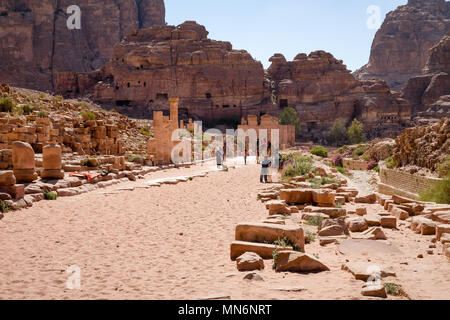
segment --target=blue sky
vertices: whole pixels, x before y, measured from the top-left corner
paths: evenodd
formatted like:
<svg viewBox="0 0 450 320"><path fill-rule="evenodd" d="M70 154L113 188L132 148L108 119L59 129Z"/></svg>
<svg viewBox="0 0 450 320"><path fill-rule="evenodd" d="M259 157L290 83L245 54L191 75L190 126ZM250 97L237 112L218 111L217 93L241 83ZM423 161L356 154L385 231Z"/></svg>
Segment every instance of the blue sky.
<svg viewBox="0 0 450 320"><path fill-rule="evenodd" d="M283 53L288 60L292 60L298 53L307 53L317 50L324 50L330 52L338 59L342 59L349 69L353 71L360 67L368 62L371 46L376 30L367 28L367 21L374 15L366 13L369 6L377 6L380 10L382 23L386 14L400 5L406 4L408 0L165 0L166 8L166 21L172 25L177 25L187 20L194 20L205 26L210 33L209 37L215 40L230 41L235 49L245 49L256 59L261 61L266 68L270 65L269 58L275 53Z"/></svg>

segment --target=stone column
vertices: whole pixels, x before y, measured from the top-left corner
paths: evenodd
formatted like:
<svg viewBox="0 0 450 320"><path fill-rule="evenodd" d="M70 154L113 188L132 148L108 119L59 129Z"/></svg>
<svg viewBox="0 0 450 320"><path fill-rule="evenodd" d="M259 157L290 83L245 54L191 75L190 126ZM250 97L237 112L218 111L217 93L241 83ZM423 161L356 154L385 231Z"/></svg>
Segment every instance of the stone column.
<svg viewBox="0 0 450 320"><path fill-rule="evenodd" d="M49 179L64 179L64 172L62 169L62 151L61 146L54 144L44 146L43 151L43 166L44 170L42 172L41 177Z"/></svg>
<svg viewBox="0 0 450 320"><path fill-rule="evenodd" d="M178 112L179 98L171 98L169 99L170 103L170 120L175 123L177 128L178 128L178 119L179 121Z"/></svg>
<svg viewBox="0 0 450 320"><path fill-rule="evenodd" d="M13 169L17 182L21 183L25 183L32 182L38 178L38 176L35 170L35 154L30 144L23 142L16 141L12 143L13 155Z"/></svg>

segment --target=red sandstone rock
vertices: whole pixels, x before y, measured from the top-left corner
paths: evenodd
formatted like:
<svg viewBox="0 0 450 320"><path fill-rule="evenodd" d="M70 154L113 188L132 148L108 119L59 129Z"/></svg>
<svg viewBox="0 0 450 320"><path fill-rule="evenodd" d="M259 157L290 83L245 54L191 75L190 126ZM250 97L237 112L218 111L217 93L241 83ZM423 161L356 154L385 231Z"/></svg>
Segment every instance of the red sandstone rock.
<svg viewBox="0 0 450 320"><path fill-rule="evenodd" d="M373 78L385 80L392 88L397 90L401 88L406 81L410 78L421 74L429 55L428 51L450 30L450 4L444 0L409 0L407 5L401 6L387 15L383 24L377 33L373 42L370 59L368 64L360 69L354 74L360 79L373 79Z"/></svg>
<svg viewBox="0 0 450 320"><path fill-rule="evenodd" d="M249 53L243 50L233 50L231 43L207 39L208 33L204 27L192 21L188 21L178 26L158 26L133 32L121 42L115 45L112 58L100 71L85 75L61 74L58 78L58 91L65 94L78 92L85 93L93 88L94 99L103 103L116 104L118 108L125 106L134 106L133 112L141 111L148 116L151 111L168 110L170 97L180 97L180 115L198 116L205 120L237 115L241 115L241 108L261 104L264 98L264 70L261 63L253 59ZM80 79L88 77L88 81L80 85Z"/></svg>
<svg viewBox="0 0 450 320"><path fill-rule="evenodd" d="M74 2L46 0L37 1L31 0L5 0L0 3L0 45L2 49L0 53L0 82L5 82L17 86L45 90L53 88L56 72L64 71L81 72L92 71L102 66L112 55L112 46L121 40L131 31L139 27L147 27L157 24L165 24L165 10L163 0L79 0ZM69 30L66 23L69 16L65 12L72 3L78 5L81 10L81 30Z"/></svg>

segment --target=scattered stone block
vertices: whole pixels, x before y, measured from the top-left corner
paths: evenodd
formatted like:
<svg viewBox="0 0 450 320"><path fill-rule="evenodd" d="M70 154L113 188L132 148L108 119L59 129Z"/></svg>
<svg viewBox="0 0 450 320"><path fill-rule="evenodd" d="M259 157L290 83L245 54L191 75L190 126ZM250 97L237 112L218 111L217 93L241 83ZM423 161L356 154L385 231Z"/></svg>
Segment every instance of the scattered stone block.
<svg viewBox="0 0 450 320"><path fill-rule="evenodd" d="M377 200L376 194L371 194L369 195L356 197L355 199L355 203L362 203L371 204L375 204Z"/></svg>
<svg viewBox="0 0 450 320"><path fill-rule="evenodd" d="M301 227L293 226L271 225L262 223L242 223L236 226L235 237L236 241L244 241L264 243L266 242L273 243L279 239L287 238L291 243L296 245L299 250L304 250L305 241L304 236L303 230Z"/></svg>
<svg viewBox="0 0 450 320"><path fill-rule="evenodd" d="M380 219L380 223L383 228L389 228L396 229L397 227L397 219L396 217L388 216L381 216Z"/></svg>
<svg viewBox="0 0 450 320"><path fill-rule="evenodd" d="M358 218L350 218L346 220L346 222L348 229L352 232L362 232L367 230L368 229L368 225L365 219L360 217L356 217Z"/></svg>
<svg viewBox="0 0 450 320"><path fill-rule="evenodd" d="M361 235L363 239L372 240L387 240L387 237L381 227L373 227L363 232Z"/></svg>
<svg viewBox="0 0 450 320"><path fill-rule="evenodd" d="M267 203L266 206L269 210L269 215L276 215L280 214L285 215L290 215L291 213L291 211L289 207L287 206L285 201L283 200L272 200Z"/></svg>
<svg viewBox="0 0 450 320"><path fill-rule="evenodd" d="M420 225L420 231L421 235L435 235L436 233L436 223L434 222L422 222Z"/></svg>
<svg viewBox="0 0 450 320"><path fill-rule="evenodd" d="M327 215L332 218L338 218L346 215L346 210L342 208L338 208L320 207L308 206L303 209L304 212L313 213L322 213Z"/></svg>
<svg viewBox="0 0 450 320"><path fill-rule="evenodd" d="M291 204L306 204L311 203L313 202L312 189L281 189L280 192L280 199L285 201L286 203Z"/></svg>
<svg viewBox="0 0 450 320"><path fill-rule="evenodd" d="M440 241L442 237L443 234L450 234L450 224L440 224L436 226L436 237L437 241Z"/></svg>
<svg viewBox="0 0 450 320"><path fill-rule="evenodd" d="M386 289L384 286L385 285L378 285L374 286L370 286L364 287L361 293L364 296L376 297L383 298L387 298L387 294Z"/></svg>
<svg viewBox="0 0 450 320"><path fill-rule="evenodd" d="M363 207L360 207L356 208L356 214L360 216L368 215L367 214L367 208Z"/></svg>
<svg viewBox="0 0 450 320"><path fill-rule="evenodd" d="M330 269L316 258L308 254L292 251L284 251L280 252L276 261L276 272L298 272L303 273L316 272L329 271Z"/></svg>
<svg viewBox="0 0 450 320"><path fill-rule="evenodd" d="M390 211L392 215L393 216L400 220L405 220L409 218L409 213L407 211L400 209L402 208L397 207L393 207L391 211Z"/></svg>
<svg viewBox="0 0 450 320"><path fill-rule="evenodd" d="M264 269L264 262L262 258L257 254L253 252L247 252L240 256L236 259L237 269L240 271L249 271L260 270Z"/></svg>
<svg viewBox="0 0 450 320"><path fill-rule="evenodd" d="M324 189L322 190L313 190L312 193L313 202L316 204L320 207L335 207L335 193L331 190Z"/></svg>
<svg viewBox="0 0 450 320"><path fill-rule="evenodd" d="M251 242L238 241L234 241L231 245L230 250L230 257L232 261L235 261L238 257L247 252L252 252L258 254L262 258L266 260L273 258L273 252L276 250L293 250L293 247L280 248L279 246L268 244L255 243Z"/></svg>
<svg viewBox="0 0 450 320"><path fill-rule="evenodd" d="M378 216L366 216L365 218L367 223L369 227L376 227L381 226L380 219L380 217Z"/></svg>

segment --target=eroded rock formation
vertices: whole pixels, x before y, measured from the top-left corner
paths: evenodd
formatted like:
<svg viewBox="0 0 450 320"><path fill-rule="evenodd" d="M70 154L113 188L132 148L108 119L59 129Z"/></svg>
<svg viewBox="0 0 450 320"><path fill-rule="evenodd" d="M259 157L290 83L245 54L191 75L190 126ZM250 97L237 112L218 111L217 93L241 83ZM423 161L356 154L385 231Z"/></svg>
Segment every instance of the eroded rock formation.
<svg viewBox="0 0 450 320"><path fill-rule="evenodd" d="M438 119L446 116L450 116L449 100L450 90L450 33L435 46L430 51L429 58L421 76L411 78L403 89L403 97L408 100L420 118L434 118Z"/></svg>
<svg viewBox="0 0 450 320"><path fill-rule="evenodd" d="M115 46L112 59L100 70L89 74L62 73L58 75L58 91L65 94L92 93L94 100L106 104L115 105L117 110L150 116L152 111L169 110L169 97L180 97L180 117L196 117L206 120L235 117L239 120L244 110L249 107L261 104L268 93L264 86L264 70L260 61L255 61L249 53L243 50L233 50L231 43L207 39L208 33L204 27L191 20L178 26L158 26L136 31Z"/></svg>
<svg viewBox="0 0 450 320"><path fill-rule="evenodd" d="M450 3L443 0L409 0L407 5L401 6L388 14L383 24L377 33L373 42L370 59L368 64L354 73L358 79L381 79L386 81L390 87L399 91L409 78L420 75L427 61L430 49L437 43L450 31Z"/></svg>
<svg viewBox="0 0 450 320"><path fill-rule="evenodd" d="M280 109L289 106L295 107L303 124L302 132L303 136L314 138L321 137L326 138L326 132L337 118L343 118L349 122L356 118L360 119L364 124L370 136L386 135L395 136L409 121L411 117L411 110L407 102L391 92L389 88L384 81L378 80L359 81L354 78L341 60L337 60L329 53L322 51L317 51L309 55L303 54L297 55L293 61L287 61L281 54L277 54L271 58L272 64L268 70L268 74L271 80L272 96L277 97Z"/></svg>
<svg viewBox="0 0 450 320"><path fill-rule="evenodd" d="M0 82L7 83L14 86L46 90L53 89L56 72L61 71L86 72L100 68L112 55L112 47L134 29L165 23L165 9L163 0L118 0L114 1L104 0L79 0L75 3L81 8L81 30L68 30L67 21L71 14L67 12L68 7L74 4L73 1L65 0L56 1L52 0L33 1L29 0L0 0L0 45L2 49L0 53Z"/></svg>
<svg viewBox="0 0 450 320"><path fill-rule="evenodd" d="M436 170L437 166L443 162L450 153L450 139L447 138L450 134L450 118L443 118L439 123L407 129L396 139L396 143L394 149L394 159L399 166L415 165L423 168L427 168L432 170Z"/></svg>

